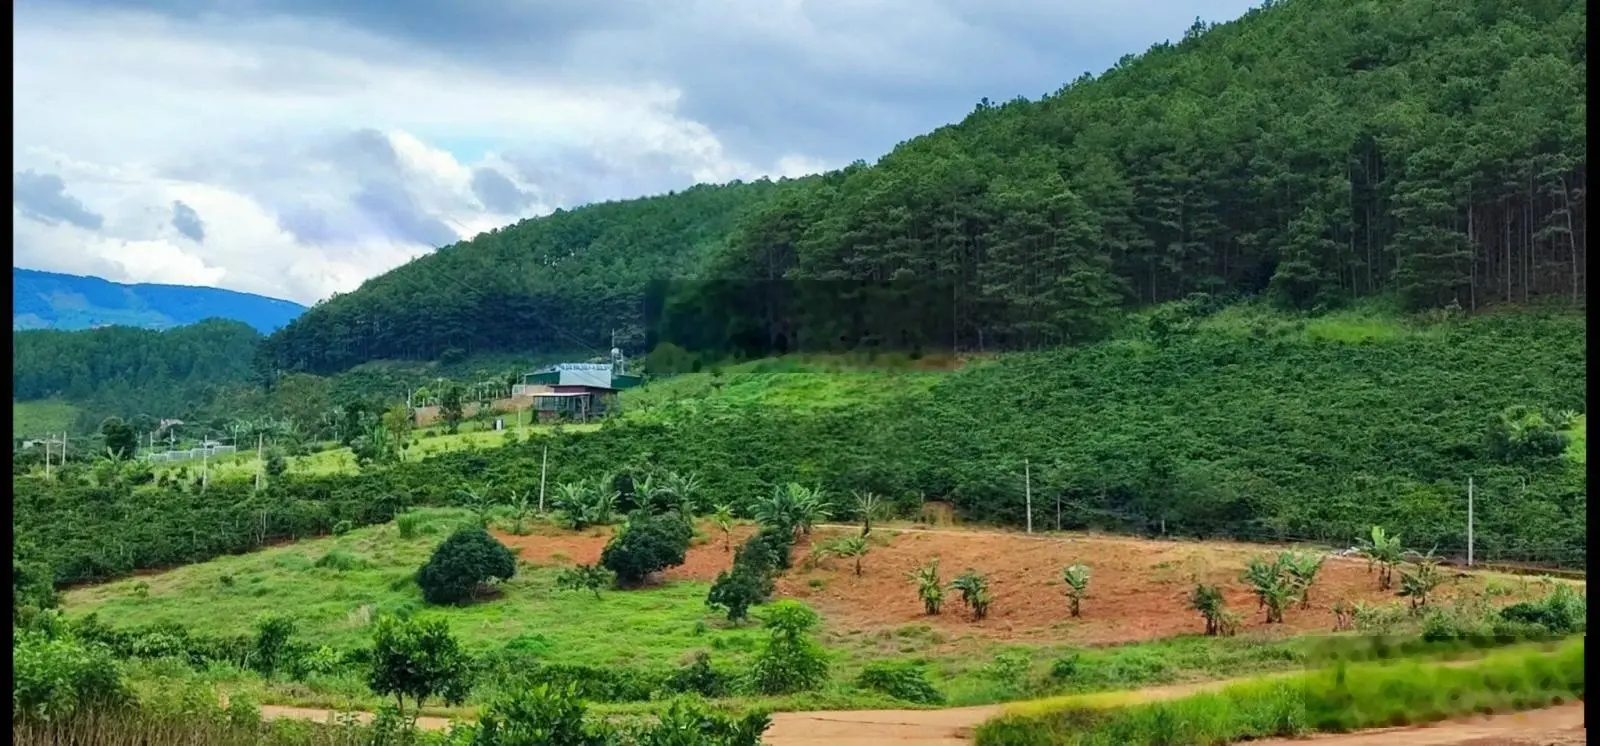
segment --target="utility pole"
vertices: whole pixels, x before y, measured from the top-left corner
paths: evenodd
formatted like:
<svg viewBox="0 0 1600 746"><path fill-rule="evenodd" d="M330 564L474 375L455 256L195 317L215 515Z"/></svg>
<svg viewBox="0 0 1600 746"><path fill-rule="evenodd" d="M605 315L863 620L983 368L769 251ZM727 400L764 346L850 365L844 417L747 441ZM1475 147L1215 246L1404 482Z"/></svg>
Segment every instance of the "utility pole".
<svg viewBox="0 0 1600 746"><path fill-rule="evenodd" d="M48 481L50 475L50 468L51 464L50 459L51 453L50 446L53 439L53 435L47 435L43 440L45 448L45 475Z"/></svg>
<svg viewBox="0 0 1600 746"><path fill-rule="evenodd" d="M262 484L264 476L264 464L263 457L264 451L263 447L264 441L264 435L258 433L258 466L255 489L258 491L262 488Z"/></svg>
<svg viewBox="0 0 1600 746"><path fill-rule="evenodd" d="M541 466L541 473L539 499L539 514L544 515L546 474L547 470L548 445L544 445Z"/></svg>
<svg viewBox="0 0 1600 746"><path fill-rule="evenodd" d="M1026 525L1028 534L1032 534L1031 487L1031 470L1029 461L1025 458L1025 490L1027 517Z"/></svg>
<svg viewBox="0 0 1600 746"><path fill-rule="evenodd" d="M1467 537L1467 567L1473 566L1474 520L1474 483L1473 478L1469 475L1468 506Z"/></svg>
<svg viewBox="0 0 1600 746"><path fill-rule="evenodd" d="M208 487L208 473L209 449L205 448L204 441L202 437L201 451L202 449L202 492Z"/></svg>

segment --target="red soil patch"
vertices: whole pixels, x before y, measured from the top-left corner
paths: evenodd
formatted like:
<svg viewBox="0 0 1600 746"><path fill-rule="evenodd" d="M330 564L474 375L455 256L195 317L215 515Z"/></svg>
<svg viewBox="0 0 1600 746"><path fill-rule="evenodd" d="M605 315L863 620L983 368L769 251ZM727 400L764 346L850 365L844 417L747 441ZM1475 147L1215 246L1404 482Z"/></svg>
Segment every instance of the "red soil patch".
<svg viewBox="0 0 1600 746"><path fill-rule="evenodd" d="M1188 597L1197 581L1220 586L1230 607L1245 617L1245 630L1267 628L1253 596L1238 578L1248 558L1277 548L1245 544L1162 541L1087 535L1032 536L999 532L874 528L872 549L863 561L863 576L854 576L851 561L827 560L811 570L803 566L813 544L850 530L819 527L811 540L801 540L792 553L794 568L778 580L779 596L803 600L818 610L835 630L892 628L921 623L953 633L1008 640L1065 641L1086 644L1131 642L1204 632L1203 618L1189 608ZM1394 602L1394 591L1380 592L1364 561L1330 556L1313 587L1311 609L1289 609L1282 624L1271 627L1285 632L1332 631L1335 622L1330 606L1337 601ZM944 614L926 617L908 574L934 556L940 558L941 573L948 582L969 567L987 575L994 600L988 619L974 624L955 593L947 594ZM541 564L595 563L610 533L523 537L496 534L525 561ZM710 540L689 550L685 564L667 571L662 579L709 581L731 565L732 554L724 550L720 531L701 529ZM1069 618L1060 569L1075 562L1091 566L1092 579L1081 619ZM1455 583L1476 584L1473 577L1459 577L1439 589L1447 597ZM747 526L734 530L733 547L754 530Z"/></svg>

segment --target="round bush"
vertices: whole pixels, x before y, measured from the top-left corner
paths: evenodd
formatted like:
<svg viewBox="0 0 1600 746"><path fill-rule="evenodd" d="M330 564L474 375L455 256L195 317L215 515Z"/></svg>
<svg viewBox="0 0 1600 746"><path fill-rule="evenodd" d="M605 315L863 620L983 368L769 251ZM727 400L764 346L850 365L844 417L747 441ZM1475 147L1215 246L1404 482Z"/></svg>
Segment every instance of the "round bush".
<svg viewBox="0 0 1600 746"><path fill-rule="evenodd" d="M516 568L515 558L509 550L480 527L465 527L456 531L439 546L417 575L417 581L423 592L424 601L431 604L454 604L473 598L481 585L493 579L505 580L514 576Z"/></svg>

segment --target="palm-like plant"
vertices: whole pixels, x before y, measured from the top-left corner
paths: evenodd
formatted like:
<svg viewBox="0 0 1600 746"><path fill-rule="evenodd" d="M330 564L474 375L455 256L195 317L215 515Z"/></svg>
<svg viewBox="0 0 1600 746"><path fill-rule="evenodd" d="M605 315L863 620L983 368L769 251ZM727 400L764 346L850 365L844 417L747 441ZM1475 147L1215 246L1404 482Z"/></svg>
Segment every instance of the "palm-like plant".
<svg viewBox="0 0 1600 746"><path fill-rule="evenodd" d="M668 472L661 481L660 490L664 497L671 502L674 507L686 516L692 516L700 511L701 484L694 474L683 475L676 472Z"/></svg>
<svg viewBox="0 0 1600 746"><path fill-rule="evenodd" d="M765 497L756 499L752 506L752 515L759 524L766 528L776 531L787 531L792 532L797 529L797 511L791 492L781 486L775 486L771 493Z"/></svg>
<svg viewBox="0 0 1600 746"><path fill-rule="evenodd" d="M581 530L588 525L589 507L588 488L580 481L557 484L552 497L553 506L564 515L572 530Z"/></svg>
<svg viewBox="0 0 1600 746"><path fill-rule="evenodd" d="M1220 635L1222 618L1226 610L1225 605L1225 600L1219 588L1213 585L1198 584L1189 598L1190 607L1202 614L1205 621L1205 635L1210 636Z"/></svg>
<svg viewBox="0 0 1600 746"><path fill-rule="evenodd" d="M731 551L731 530L733 526L734 518L730 505L725 504L717 505L710 519L724 535L724 553Z"/></svg>
<svg viewBox="0 0 1600 746"><path fill-rule="evenodd" d="M1258 600L1258 608L1265 608L1267 624L1283 622L1283 611L1297 599L1298 587L1290 568L1293 564L1292 553L1283 552L1271 563L1259 556L1250 559L1242 578L1251 587Z"/></svg>
<svg viewBox="0 0 1600 746"><path fill-rule="evenodd" d="M1300 600L1300 609L1310 609L1310 598L1309 591L1326 560L1326 555L1308 553L1304 555L1286 551L1283 556L1285 568L1289 574Z"/></svg>
<svg viewBox="0 0 1600 746"><path fill-rule="evenodd" d="M1087 566L1080 564L1075 564L1063 569L1062 574L1063 580L1067 587L1067 594L1069 599L1070 615L1075 618L1080 616L1081 601L1087 597L1087 590L1090 578L1090 571Z"/></svg>
<svg viewBox="0 0 1600 746"><path fill-rule="evenodd" d="M828 553L838 557L854 559L854 573L859 577L862 573L862 559L869 550L869 544L863 536L844 536L830 542L827 549Z"/></svg>
<svg viewBox="0 0 1600 746"><path fill-rule="evenodd" d="M975 621L980 621L986 617L989 606L992 600L988 590L988 581L984 576L973 570L969 569L951 583L951 588L960 592L964 603L972 610Z"/></svg>
<svg viewBox="0 0 1600 746"><path fill-rule="evenodd" d="M883 499L878 495L870 491L858 491L853 493L858 515L862 523L862 530L861 534L864 538L870 533L872 520L881 516L884 506Z"/></svg>
<svg viewBox="0 0 1600 746"><path fill-rule="evenodd" d="M1368 560L1369 573L1375 565L1379 568L1379 586L1381 590L1388 590L1392 585L1394 568L1403 561L1399 535L1390 535L1380 526L1372 526L1369 538L1360 539L1360 551Z"/></svg>
<svg viewBox="0 0 1600 746"><path fill-rule="evenodd" d="M809 535L816 524L826 521L829 517L829 513L822 490L809 488L791 482L785 490L790 493L797 527L803 535Z"/></svg>
<svg viewBox="0 0 1600 746"><path fill-rule="evenodd" d="M534 505L530 500L532 491L524 491L512 490L510 504L512 509L513 535L523 536L527 534L527 521L534 510Z"/></svg>
<svg viewBox="0 0 1600 746"><path fill-rule="evenodd" d="M473 512L475 520L479 526L487 527L490 522L490 513L494 505L493 501L486 492L482 493L471 489L463 489L458 492L463 498L466 507Z"/></svg>
<svg viewBox="0 0 1600 746"><path fill-rule="evenodd" d="M938 615L941 611L944 592L938 569L939 561L936 556L926 564L911 573L911 578L918 587L918 594L924 605L925 611L929 615Z"/></svg>
<svg viewBox="0 0 1600 746"><path fill-rule="evenodd" d="M1427 555L1421 555L1417 561L1415 571L1402 571L1400 596L1408 598L1410 602L1410 610L1413 615L1419 614L1428 606L1431 595L1444 581L1444 577L1440 570L1431 550Z"/></svg>

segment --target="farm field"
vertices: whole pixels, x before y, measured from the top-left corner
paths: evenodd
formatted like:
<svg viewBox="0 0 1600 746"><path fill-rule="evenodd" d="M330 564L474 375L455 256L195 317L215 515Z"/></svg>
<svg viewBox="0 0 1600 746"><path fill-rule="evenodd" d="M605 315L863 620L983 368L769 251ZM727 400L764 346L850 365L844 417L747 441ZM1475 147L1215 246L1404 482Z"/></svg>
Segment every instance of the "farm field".
<svg viewBox="0 0 1600 746"><path fill-rule="evenodd" d="M44 400L13 401L13 432L18 437L40 437L52 433L59 434L71 429L79 411L76 406L66 401L55 399Z"/></svg>
<svg viewBox="0 0 1600 746"><path fill-rule="evenodd" d="M819 527L794 549L795 567L778 580L778 596L799 599L816 609L824 620L818 639L831 654L835 685L824 692L768 703L781 709L883 707L887 700L840 687L872 660L921 660L952 706L1004 701L1039 689L995 680L995 659L1004 654L1021 657L1027 678L1037 680L1062 656L1078 655L1078 676L1051 683L1052 691L1087 691L1219 678L1295 667L1305 658L1304 635L1318 636L1334 627L1329 607L1335 600L1385 602L1362 561L1331 559L1317 582L1311 610L1291 609L1282 625L1265 626L1238 574L1249 557L1270 548L1225 543L1167 542L1085 535L1035 536L981 531L877 526L859 578L845 560L825 560L807 568L810 546L855 527ZM464 510L422 509L414 537L403 540L395 523L67 591L62 606L72 619L92 613L119 628L175 622L203 634L246 634L267 613L290 613L304 643L347 649L369 643L372 618L425 611L412 575L443 536L470 517ZM526 537L493 530L519 557L518 575L500 586L498 597L462 607L427 609L444 618L469 650L480 654L509 650L532 653L545 662L660 669L678 665L691 651L706 650L720 662L737 666L747 662L764 634L758 624L732 625L704 606L711 579L732 563L719 530L704 524L685 561L645 589L603 592L600 597L555 588L560 567L596 561L610 531L604 528L575 533L539 523ZM969 566L989 575L996 600L989 618L975 624L955 602L935 618L924 615L906 573L935 555L950 578ZM252 691L265 703L340 707L370 700L360 680L332 677L309 684L268 683L244 675L216 683ZM1219 583L1246 621L1240 637L1202 638L1203 624L1183 598L1196 581ZM1073 561L1091 564L1095 579L1081 619L1069 619L1058 573ZM1504 582L1513 600L1538 594L1539 581L1471 575L1454 577L1446 595ZM144 670L146 679L176 675L158 665ZM732 532L735 544L753 529L741 525Z"/></svg>

